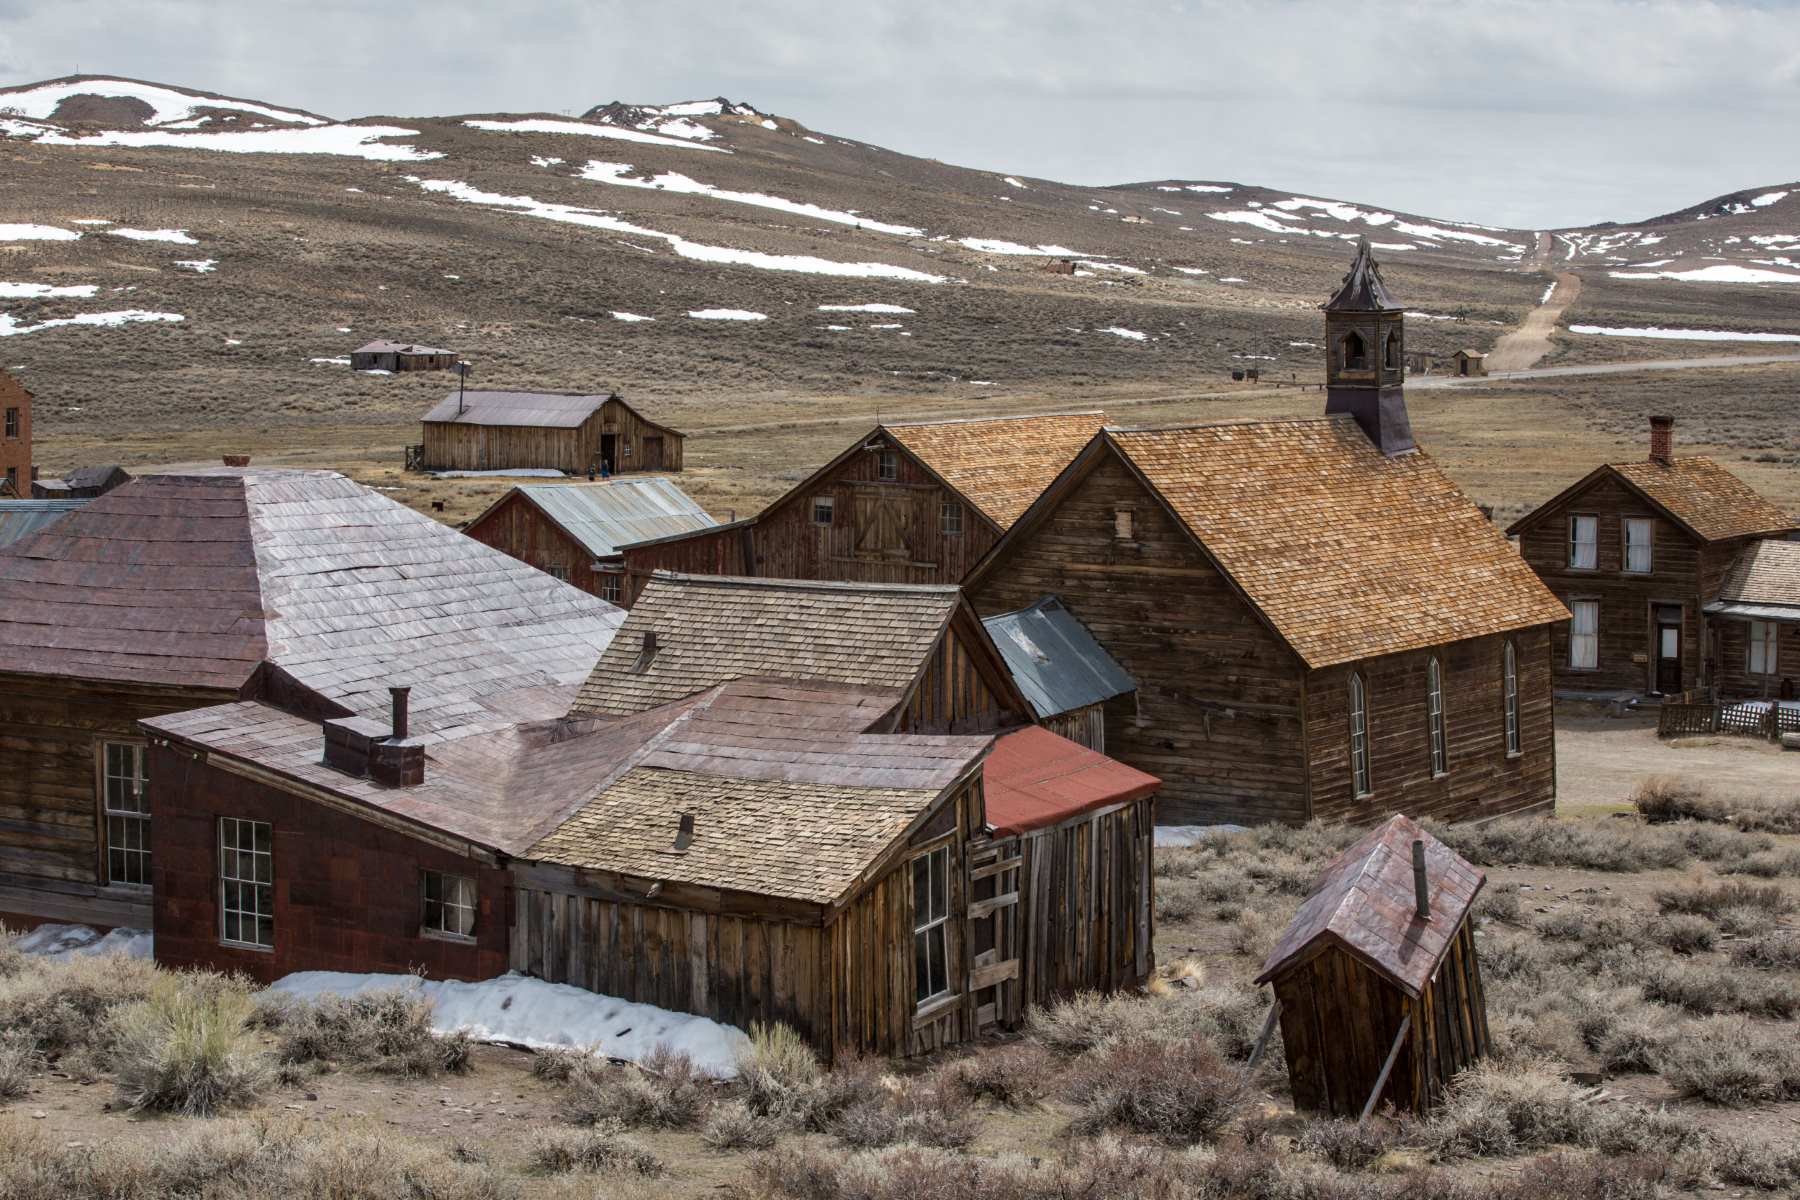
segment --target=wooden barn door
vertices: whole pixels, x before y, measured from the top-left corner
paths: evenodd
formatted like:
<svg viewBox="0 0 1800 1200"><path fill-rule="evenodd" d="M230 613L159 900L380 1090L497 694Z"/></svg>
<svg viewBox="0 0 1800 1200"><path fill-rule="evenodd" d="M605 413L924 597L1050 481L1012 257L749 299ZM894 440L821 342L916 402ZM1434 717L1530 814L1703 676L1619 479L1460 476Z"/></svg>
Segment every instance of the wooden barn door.
<svg viewBox="0 0 1800 1200"><path fill-rule="evenodd" d="M1015 1025L1023 1014L1019 912L1022 858L1017 838L997 843L970 844L966 858L970 878L964 893L969 897L965 935L971 967L966 993L973 999L975 1031Z"/></svg>
<svg viewBox="0 0 1800 1200"><path fill-rule="evenodd" d="M907 490L890 486L864 485L856 488L854 496L856 539L853 553L860 558L907 559L911 558L912 522L913 507Z"/></svg>
<svg viewBox="0 0 1800 1200"><path fill-rule="evenodd" d="M642 469L650 471L664 470L664 440L662 436L646 436L643 440L643 461L641 465Z"/></svg>

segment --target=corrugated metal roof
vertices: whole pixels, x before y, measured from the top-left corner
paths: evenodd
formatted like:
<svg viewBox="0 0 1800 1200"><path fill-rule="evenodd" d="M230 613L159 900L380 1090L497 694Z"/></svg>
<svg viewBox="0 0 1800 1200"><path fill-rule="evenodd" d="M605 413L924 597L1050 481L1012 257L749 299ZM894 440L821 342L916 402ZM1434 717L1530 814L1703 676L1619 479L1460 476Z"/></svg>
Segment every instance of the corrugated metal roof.
<svg viewBox="0 0 1800 1200"><path fill-rule="evenodd" d="M987 823L1002 837L1062 824L1082 814L1142 799L1158 790L1161 780L1035 725L999 737L984 764L984 792Z"/></svg>
<svg viewBox="0 0 1800 1200"><path fill-rule="evenodd" d="M1082 708L1137 689L1137 683L1104 649L1055 596L1046 596L1028 608L987 618L983 622L1015 680L1040 719Z"/></svg>
<svg viewBox="0 0 1800 1200"><path fill-rule="evenodd" d="M519 485L515 489L597 558L615 556L623 545L710 528L718 523L670 479L655 477L612 480L603 483Z"/></svg>
<svg viewBox="0 0 1800 1200"><path fill-rule="evenodd" d="M85 499L0 499L0 546L5 546L44 529L58 520L65 514L79 509L89 502Z"/></svg>
<svg viewBox="0 0 1800 1200"><path fill-rule="evenodd" d="M451 423L494 426L556 428L577 428L610 399L609 395L593 395L471 390L463 393L452 392L422 419L427 423Z"/></svg>

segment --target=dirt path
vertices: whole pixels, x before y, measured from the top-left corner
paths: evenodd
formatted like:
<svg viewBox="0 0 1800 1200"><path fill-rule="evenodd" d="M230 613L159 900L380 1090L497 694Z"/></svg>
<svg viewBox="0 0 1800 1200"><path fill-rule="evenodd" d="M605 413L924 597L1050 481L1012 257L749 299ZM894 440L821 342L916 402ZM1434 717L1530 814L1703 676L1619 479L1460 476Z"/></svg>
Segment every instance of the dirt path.
<svg viewBox="0 0 1800 1200"><path fill-rule="evenodd" d="M1734 356L1724 355L1662 360L1648 360L1614 363L1523 369L1490 374L1482 377L1433 376L1409 379L1406 386L1412 390L1476 386L1510 381L1570 376L1622 374L1640 372L1735 367L1800 362L1800 353Z"/></svg>
<svg viewBox="0 0 1800 1200"><path fill-rule="evenodd" d="M1598 807L1621 806L1645 779L1659 775L1682 776L1702 782L1722 799L1791 796L1800 778L1800 755L1750 737L1687 738L1664 741L1656 736L1654 718L1642 716L1620 718L1598 715L1573 706L1559 706L1556 717L1558 815L1579 816Z"/></svg>
<svg viewBox="0 0 1800 1200"><path fill-rule="evenodd" d="M1557 274L1546 301L1532 311L1521 325L1498 340L1488 356L1488 370L1510 372L1530 368L1547 355L1552 347L1551 338L1565 310L1580 295L1581 281L1575 273L1565 271Z"/></svg>

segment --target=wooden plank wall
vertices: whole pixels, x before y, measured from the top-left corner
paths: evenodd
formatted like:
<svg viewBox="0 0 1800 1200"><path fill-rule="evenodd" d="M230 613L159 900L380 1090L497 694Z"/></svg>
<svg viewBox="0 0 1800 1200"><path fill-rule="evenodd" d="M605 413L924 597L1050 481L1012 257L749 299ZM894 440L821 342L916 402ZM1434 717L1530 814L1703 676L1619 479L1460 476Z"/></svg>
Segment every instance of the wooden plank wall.
<svg viewBox="0 0 1800 1200"><path fill-rule="evenodd" d="M1793 695L1800 695L1800 623L1780 623L1777 632L1776 675L1751 675L1748 670L1749 632L1748 621L1709 617L1708 624L1713 644L1712 655L1717 663L1716 686L1722 699L1759 699L1781 697L1785 683Z"/></svg>
<svg viewBox="0 0 1800 1200"><path fill-rule="evenodd" d="M537 508L515 492L482 519L462 530L469 537L543 571L558 567L564 570L569 583L592 595L600 595L597 573L592 569L594 557L579 543L562 531Z"/></svg>
<svg viewBox="0 0 1800 1200"><path fill-rule="evenodd" d="M1432 981L1411 1005L1412 1031L1405 1063L1397 1063L1383 1100L1422 1115L1429 1111L1455 1074L1492 1050L1486 1013L1485 995L1470 924L1465 920ZM1409 1068L1402 1077L1401 1066Z"/></svg>
<svg viewBox="0 0 1800 1200"><path fill-rule="evenodd" d="M599 411L577 428L519 427L427 422L423 424L424 464L426 469L463 470L494 470L508 468L539 468L556 469L575 474L585 473L598 454Z"/></svg>
<svg viewBox="0 0 1800 1200"><path fill-rule="evenodd" d="M608 399L600 410L600 421L594 435L595 453L600 449L599 435L613 435L617 437L618 454L611 467L614 474L656 471L680 472L683 465L683 435L647 421L621 399ZM660 465L645 465L652 456L647 453L646 438L662 438Z"/></svg>
<svg viewBox="0 0 1800 1200"><path fill-rule="evenodd" d="M1100 753L1106 753L1105 736L1106 721L1104 703L1097 703L1079 709L1045 718L1038 723L1045 728L1071 741Z"/></svg>
<svg viewBox="0 0 1800 1200"><path fill-rule="evenodd" d="M652 544L625 548L622 557L627 579L623 606L630 607L655 571L662 570L691 574L738 576L755 575L752 565L754 526L739 526L734 528L702 530L687 536L666 539Z"/></svg>
<svg viewBox="0 0 1800 1200"><path fill-rule="evenodd" d="M957 618L947 632L898 718L896 732L942 733L987 731L999 728L1011 714L1003 707L991 675L996 668L988 655L978 658L969 652L968 639L974 631L960 628L965 622Z"/></svg>
<svg viewBox="0 0 1800 1200"><path fill-rule="evenodd" d="M1448 820L1480 819L1553 806L1555 793L1554 702L1550 668L1548 626L1511 635L1517 650L1521 754L1509 757L1506 751L1503 668L1505 634L1473 639L1434 649L1387 656L1309 673L1306 684L1306 727L1315 819L1367 824L1395 811ZM1354 797L1349 758L1349 676L1353 668L1363 675L1366 686L1373 794ZM1442 667L1448 773L1433 777L1427 716L1427 661L1435 653Z"/></svg>
<svg viewBox="0 0 1800 1200"><path fill-rule="evenodd" d="M15 498L29 498L32 493L32 395L14 377L0 370L0 419L7 409L17 409L19 413L18 437L8 438L4 437L4 426L0 424L0 483L6 480L10 471ZM0 495L7 495L7 489L0 485Z"/></svg>
<svg viewBox="0 0 1800 1200"><path fill-rule="evenodd" d="M1139 684L1137 697L1109 703L1107 753L1165 781L1158 799L1159 820L1166 823L1305 821L1306 811L1299 661L1269 630L1138 481L1110 452L1062 498L1049 516L987 572L970 594L978 610L986 616L1019 608L1056 593ZM1127 507L1134 512L1134 540L1114 540L1114 509Z"/></svg>
<svg viewBox="0 0 1800 1200"><path fill-rule="evenodd" d="M1040 1006L1080 990L1111 991L1138 985L1154 970L1152 876L1155 807L1150 797L1132 804L1089 816L1062 826L1026 833L1018 839L1021 858L1020 917L1023 1003Z"/></svg>

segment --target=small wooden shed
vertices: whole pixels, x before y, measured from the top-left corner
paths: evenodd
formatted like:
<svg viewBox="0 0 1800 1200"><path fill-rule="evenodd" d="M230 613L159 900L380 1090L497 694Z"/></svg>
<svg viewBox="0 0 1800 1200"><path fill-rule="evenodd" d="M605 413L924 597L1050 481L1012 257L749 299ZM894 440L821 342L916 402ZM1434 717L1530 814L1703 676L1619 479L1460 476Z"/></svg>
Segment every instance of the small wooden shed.
<svg viewBox="0 0 1800 1200"><path fill-rule="evenodd" d="M1488 1052L1491 1038L1469 916L1486 875L1411 820L1397 814L1335 858L1269 956L1256 982L1271 984L1283 1035L1295 1108L1362 1118L1384 1103L1415 1115L1427 1112L1452 1076Z"/></svg>
<svg viewBox="0 0 1800 1200"><path fill-rule="evenodd" d="M1487 375L1486 353L1466 348L1456 350L1453 356L1456 376L1483 376Z"/></svg>
<svg viewBox="0 0 1800 1200"><path fill-rule="evenodd" d="M399 372L449 369L457 359L454 351L429 346L378 339L359 348L350 354L352 370L376 370Z"/></svg>

